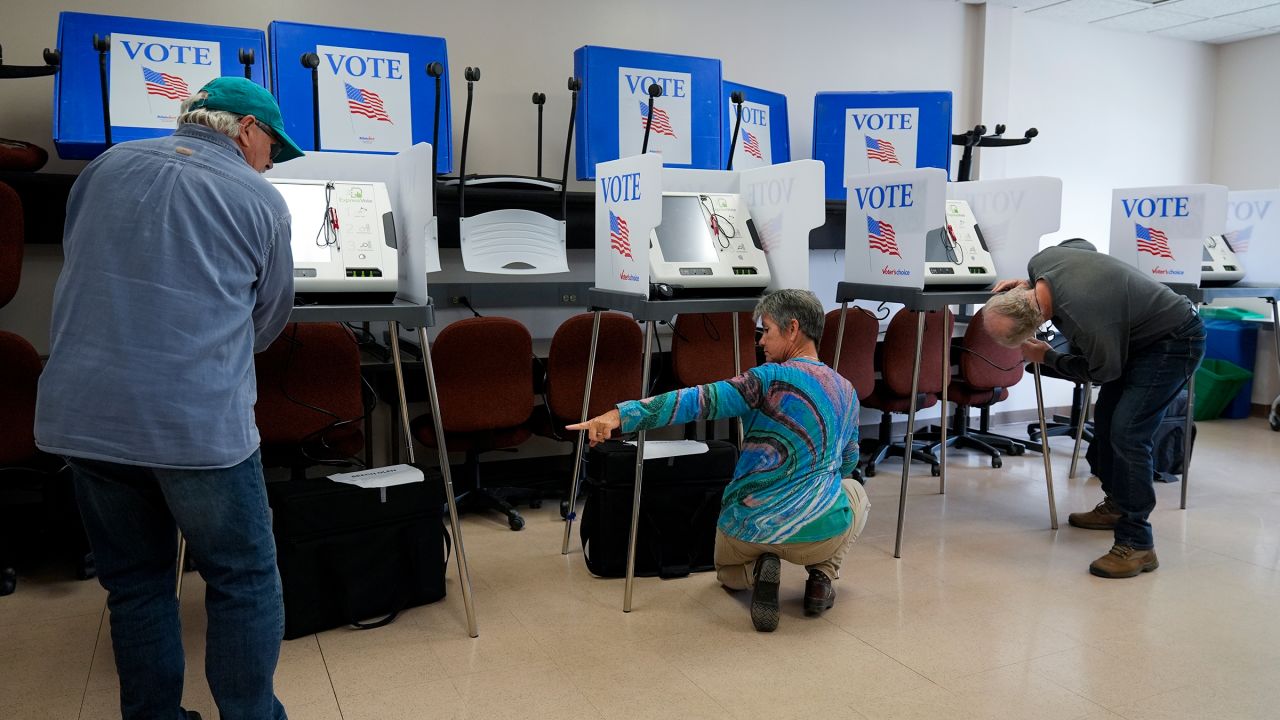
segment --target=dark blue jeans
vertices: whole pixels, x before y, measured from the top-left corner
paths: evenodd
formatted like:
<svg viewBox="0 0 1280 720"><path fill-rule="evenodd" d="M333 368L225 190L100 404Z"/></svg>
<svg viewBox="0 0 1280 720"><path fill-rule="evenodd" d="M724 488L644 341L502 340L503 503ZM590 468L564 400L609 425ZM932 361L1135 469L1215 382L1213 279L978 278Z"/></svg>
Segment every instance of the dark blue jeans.
<svg viewBox="0 0 1280 720"><path fill-rule="evenodd" d="M1107 495L1122 513L1115 528L1115 543L1139 549L1153 549L1154 539L1148 518L1156 503L1153 481L1153 437L1169 406L1180 393L1198 366L1205 352L1205 330L1199 316L1194 316L1175 332L1129 358L1120 378L1102 385L1094 410L1094 445L1097 449L1095 470Z"/></svg>
<svg viewBox="0 0 1280 720"><path fill-rule="evenodd" d="M231 468L211 470L169 470L68 458L74 476L77 499L95 557L99 581L108 592L112 641L121 690L121 709L123 720L187 718L180 704L183 690L184 656L175 586L178 528L188 541L188 550L207 585L206 676L222 720L281 720L287 716L272 690L283 631L282 595L259 452Z"/></svg>

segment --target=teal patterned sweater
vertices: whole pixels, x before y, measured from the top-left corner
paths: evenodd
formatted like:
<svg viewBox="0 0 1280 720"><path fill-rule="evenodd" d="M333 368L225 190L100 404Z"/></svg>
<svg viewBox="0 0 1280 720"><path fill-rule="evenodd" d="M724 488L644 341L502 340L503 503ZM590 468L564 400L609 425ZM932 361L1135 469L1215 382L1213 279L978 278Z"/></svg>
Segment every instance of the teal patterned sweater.
<svg viewBox="0 0 1280 720"><path fill-rule="evenodd" d="M732 480L723 495L718 527L727 535L747 542L771 544L826 540L848 530L853 514L840 481L851 474L858 463L858 401L850 383L825 364L801 357L782 363L766 363L729 380L674 391L640 401L619 403L623 433L696 421L743 417L744 441Z"/></svg>

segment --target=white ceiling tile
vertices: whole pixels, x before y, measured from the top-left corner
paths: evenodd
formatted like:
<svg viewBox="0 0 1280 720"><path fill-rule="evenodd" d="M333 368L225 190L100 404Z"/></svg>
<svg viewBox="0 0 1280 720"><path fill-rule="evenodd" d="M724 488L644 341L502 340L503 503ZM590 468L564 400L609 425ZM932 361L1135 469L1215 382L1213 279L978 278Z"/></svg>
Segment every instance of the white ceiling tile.
<svg viewBox="0 0 1280 720"><path fill-rule="evenodd" d="M1280 3L1257 9L1218 17L1222 20L1243 25L1261 28L1268 28L1280 26Z"/></svg>
<svg viewBox="0 0 1280 720"><path fill-rule="evenodd" d="M1209 41L1219 38L1223 38L1250 32L1255 29L1217 20L1204 20L1158 31L1154 34L1166 37L1200 41Z"/></svg>
<svg viewBox="0 0 1280 720"><path fill-rule="evenodd" d="M1017 8L1025 11L1040 8L1062 2L1064 0L987 0L987 4L992 4Z"/></svg>
<svg viewBox="0 0 1280 720"><path fill-rule="evenodd" d="M1104 19L1093 23L1096 26L1117 30L1122 30L1140 32L1150 32L1198 21L1200 18L1159 9L1150 9L1133 12Z"/></svg>
<svg viewBox="0 0 1280 720"><path fill-rule="evenodd" d="M1273 4L1277 0L1173 0L1161 4L1157 7L1181 13L1207 18L1212 18L1227 14L1246 11Z"/></svg>
<svg viewBox="0 0 1280 720"><path fill-rule="evenodd" d="M1092 22L1150 7L1146 4L1130 0L1067 0L1063 2L1027 11L1028 15L1040 19L1050 19L1083 22Z"/></svg>
<svg viewBox="0 0 1280 720"><path fill-rule="evenodd" d="M1261 29L1243 33L1238 35L1218 37L1208 41L1214 44L1224 44L1231 43L1268 35L1275 34L1276 29Z"/></svg>

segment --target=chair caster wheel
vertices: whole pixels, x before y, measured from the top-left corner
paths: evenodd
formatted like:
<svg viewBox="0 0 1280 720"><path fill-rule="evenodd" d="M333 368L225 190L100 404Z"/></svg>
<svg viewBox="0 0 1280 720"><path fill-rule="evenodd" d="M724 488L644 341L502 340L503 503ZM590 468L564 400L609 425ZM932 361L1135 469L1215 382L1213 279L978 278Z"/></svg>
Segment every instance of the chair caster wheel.
<svg viewBox="0 0 1280 720"><path fill-rule="evenodd" d="M525 525L525 520L520 516L515 516L510 518L509 519L509 526L512 531L519 531L523 529Z"/></svg>
<svg viewBox="0 0 1280 720"><path fill-rule="evenodd" d="M569 514L569 504L567 500L561 500L559 504L559 511L561 519L567 519Z"/></svg>
<svg viewBox="0 0 1280 720"><path fill-rule="evenodd" d="M533 499L529 501L529 507L532 509L540 509L543 503L542 499Z"/></svg>
<svg viewBox="0 0 1280 720"><path fill-rule="evenodd" d="M0 596L6 596L12 594L16 591L17 577L15 568L4 568L0 570Z"/></svg>
<svg viewBox="0 0 1280 720"><path fill-rule="evenodd" d="M1026 452L1026 448L1022 446L1018 445L1019 446L1013 446L1008 454L1015 456L1023 456Z"/></svg>
<svg viewBox="0 0 1280 720"><path fill-rule="evenodd" d="M941 474L941 469L939 465L931 465L930 468L931 475L934 477L939 477Z"/></svg>
<svg viewBox="0 0 1280 720"><path fill-rule="evenodd" d="M1002 468L1002 460L998 457L993 457L991 460L991 468Z"/></svg>
<svg viewBox="0 0 1280 720"><path fill-rule="evenodd" d="M863 474L866 477L874 477L877 471L876 471L875 467L868 467Z"/></svg>
<svg viewBox="0 0 1280 720"><path fill-rule="evenodd" d="M1272 431L1280 432L1280 417L1272 416L1269 421L1270 427Z"/></svg>

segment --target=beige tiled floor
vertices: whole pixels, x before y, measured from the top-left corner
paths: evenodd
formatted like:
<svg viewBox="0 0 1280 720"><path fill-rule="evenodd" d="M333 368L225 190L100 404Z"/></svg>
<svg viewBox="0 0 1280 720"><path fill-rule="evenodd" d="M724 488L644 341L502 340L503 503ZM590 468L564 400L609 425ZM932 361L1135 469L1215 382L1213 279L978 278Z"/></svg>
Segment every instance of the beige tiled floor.
<svg viewBox="0 0 1280 720"><path fill-rule="evenodd" d="M558 552L562 528L552 503L528 514L528 527L517 535L493 518L465 518L481 636L466 637L461 599L452 569L447 601L408 612L386 629L364 632L337 630L283 644L277 691L295 720L430 718L849 718L865 720L924 718L1078 719L1275 718L1280 712L1280 479L1280 436L1256 420L1202 423L1187 512L1177 510L1179 486L1158 486L1160 505L1153 517L1162 568L1134 580L1108 581L1088 576L1087 563L1110 547L1109 534L1069 528L1065 513L1089 507L1101 497L1097 485L1066 478L1068 442L1058 441L1054 463L1062 529L1049 531L1041 459L1035 455L1009 459L995 472L974 453L955 453L946 496L922 467L913 475L902 559L892 558L900 465L890 464L869 484L874 507L867 531L848 557L836 607L819 620L800 613L803 571L785 568L782 627L771 636L753 632L742 599L720 589L706 573L678 580L639 579L632 614L621 613L622 581L590 578L578 550L564 558ZM0 717L22 719L119 717L103 591L95 584L48 577L23 579L17 594L0 600ZM188 652L187 704L216 718L202 674L203 585L190 574L182 607Z"/></svg>

